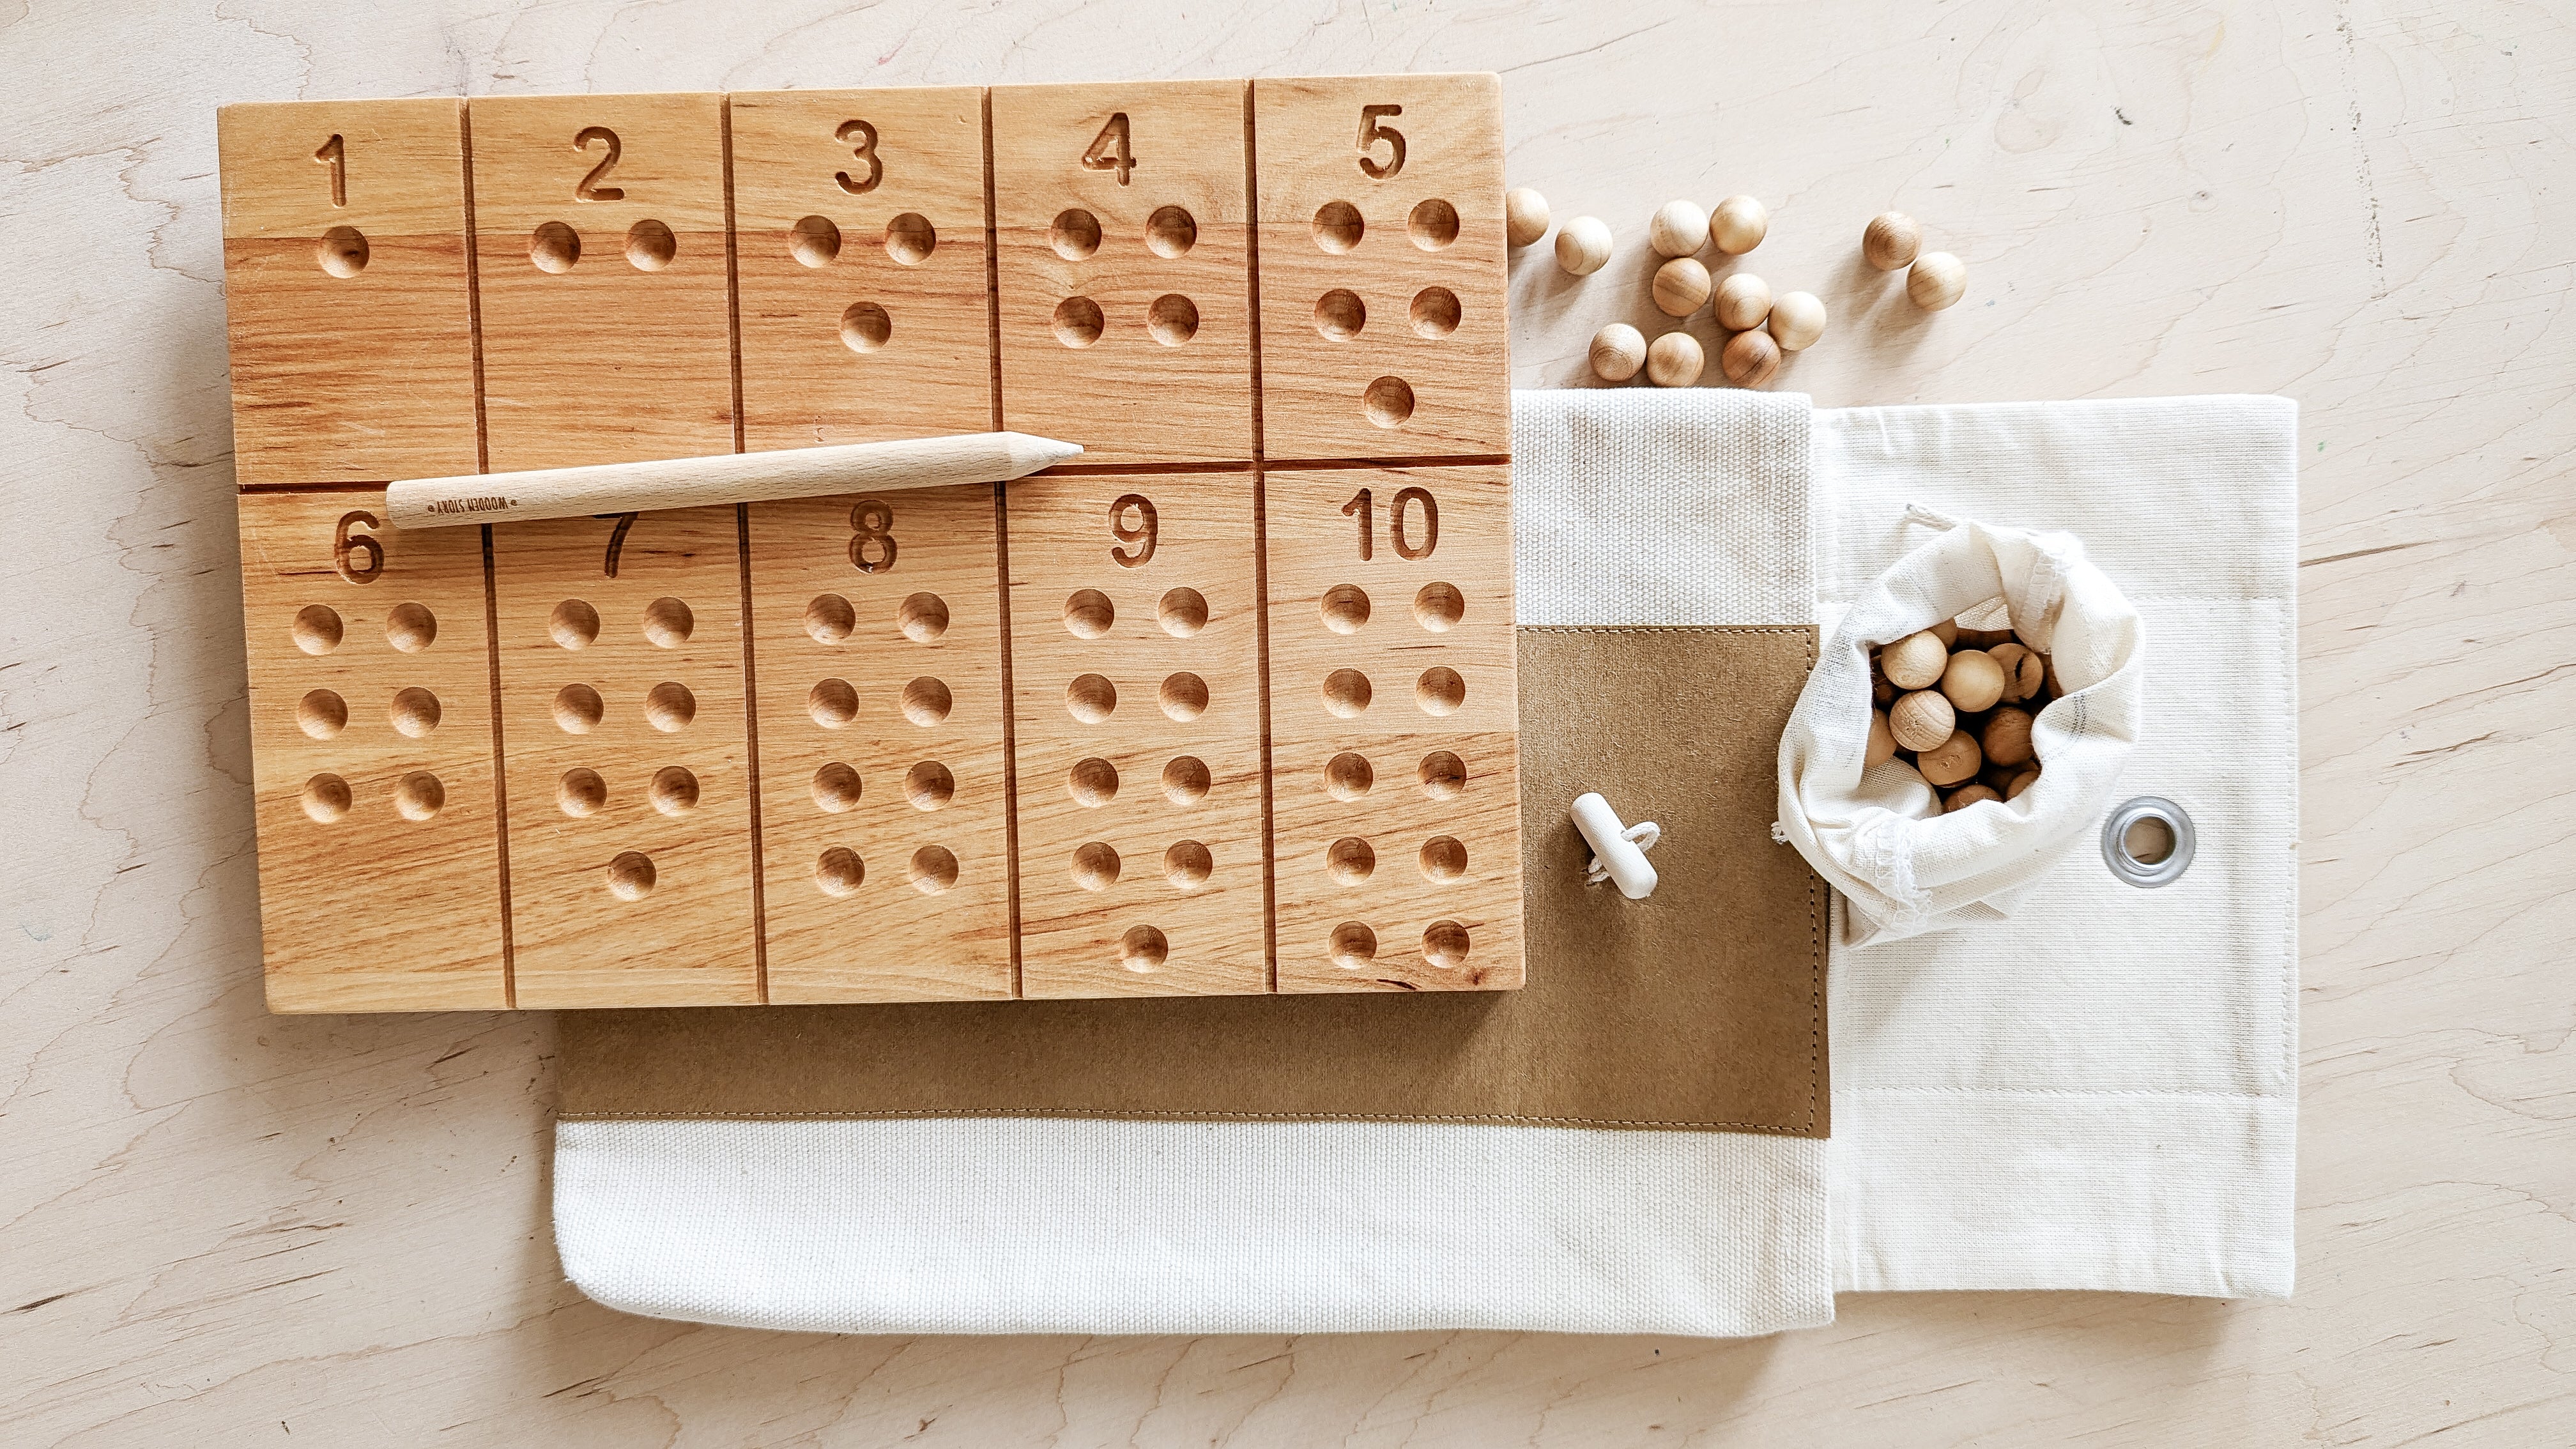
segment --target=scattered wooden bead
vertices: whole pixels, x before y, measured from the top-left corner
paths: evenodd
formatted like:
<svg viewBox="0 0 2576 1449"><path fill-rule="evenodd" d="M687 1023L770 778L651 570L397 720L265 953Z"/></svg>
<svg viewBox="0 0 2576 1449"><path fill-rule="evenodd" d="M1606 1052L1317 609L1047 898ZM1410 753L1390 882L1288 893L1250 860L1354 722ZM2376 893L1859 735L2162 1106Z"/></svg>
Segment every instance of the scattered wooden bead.
<svg viewBox="0 0 2576 1449"><path fill-rule="evenodd" d="M1803 351L1820 338L1827 324L1827 313L1823 303L1813 293L1793 291L1782 295L1775 300L1767 320L1769 330L1783 352Z"/></svg>
<svg viewBox="0 0 2576 1449"><path fill-rule="evenodd" d="M1688 333L1677 331L1663 334L1654 339L1647 351L1646 370L1650 382L1660 387L1685 387L1696 383L1704 371L1705 355L1700 343Z"/></svg>
<svg viewBox="0 0 2576 1449"><path fill-rule="evenodd" d="M1720 355L1721 368L1728 379L1739 386L1756 387L1769 380L1777 371L1782 355L1778 346L1769 333L1759 330L1747 330L1736 333L1724 344Z"/></svg>
<svg viewBox="0 0 2576 1449"><path fill-rule="evenodd" d="M2038 655L2022 643L2008 639L1989 646L1988 653L2002 669L2005 681L2000 700L2005 703L2020 703L2036 696L2046 687L2045 667Z"/></svg>
<svg viewBox="0 0 2576 1449"><path fill-rule="evenodd" d="M1653 277L1652 294L1655 305L1666 314L1675 317L1686 317L1707 303L1711 293L1711 278L1705 266L1693 257L1678 256L1664 262Z"/></svg>
<svg viewBox="0 0 2576 1449"><path fill-rule="evenodd" d="M1988 652L1965 648L1950 655L1940 682L1941 689L1960 713L1977 713L1994 707L2001 699L2006 682L2003 668Z"/></svg>
<svg viewBox="0 0 2576 1449"><path fill-rule="evenodd" d="M1882 271L1893 271L1906 267L1915 260L1920 247L1921 235L1919 225L1907 214L1891 211L1873 218L1865 229L1863 240L1864 259L1873 267Z"/></svg>
<svg viewBox="0 0 2576 1449"><path fill-rule="evenodd" d="M1873 709L1865 756L1865 768L1872 768L1893 758L1897 746L1886 716L1883 712Z"/></svg>
<svg viewBox="0 0 2576 1449"><path fill-rule="evenodd" d="M1730 331L1741 331L1760 326L1769 314L1772 304L1770 289L1760 277L1743 273L1727 276L1716 288L1715 315L1719 325Z"/></svg>
<svg viewBox="0 0 2576 1449"><path fill-rule="evenodd" d="M1881 666L1889 680L1901 690L1928 689L1939 680L1947 662L1947 650L1934 632L1926 630L1886 645L1880 651Z"/></svg>
<svg viewBox="0 0 2576 1449"><path fill-rule="evenodd" d="M1667 203L1655 213L1650 222L1650 245L1659 255L1669 258L1688 257L1699 251L1709 237L1709 216L1699 206L1687 200L1676 200Z"/></svg>
<svg viewBox="0 0 2576 1449"><path fill-rule="evenodd" d="M1926 311L1944 310L1959 301L1964 294L1966 283L1966 270L1963 263L1949 252L1925 253L1914 261L1907 275L1907 292L1914 305Z"/></svg>
<svg viewBox="0 0 2576 1449"><path fill-rule="evenodd" d="M1897 745L1920 753L1937 747L1957 733L1955 710L1946 697L1933 690L1919 690L1901 696L1895 702L1888 715L1890 729Z"/></svg>
<svg viewBox="0 0 2576 1449"><path fill-rule="evenodd" d="M1633 379L1645 364L1648 352L1646 341L1638 329L1625 323L1613 323L1602 328L1592 339L1589 355L1591 369L1597 377L1608 382L1623 383Z"/></svg>
<svg viewBox="0 0 2576 1449"><path fill-rule="evenodd" d="M1516 187L1507 191L1504 197L1507 239L1510 246L1516 248L1529 246L1539 240L1546 232L1550 223L1550 214L1547 202L1541 193L1529 187Z"/></svg>
<svg viewBox="0 0 2576 1449"><path fill-rule="evenodd" d="M1955 812L1984 801L1999 801L2004 798L1998 791L1981 783L1971 783L1953 791L1945 798L1944 813Z"/></svg>
<svg viewBox="0 0 2576 1449"><path fill-rule="evenodd" d="M2004 797L2007 801L2015 799L2039 779L2041 771L2037 765L2033 764L2016 773L2004 787Z"/></svg>
<svg viewBox="0 0 2576 1449"><path fill-rule="evenodd" d="M1556 253L1560 266L1568 273L1577 276L1587 276L1600 270L1609 261L1614 245L1613 235L1608 225L1595 217L1579 216L1569 221L1560 229L1556 243Z"/></svg>
<svg viewBox="0 0 2576 1449"><path fill-rule="evenodd" d="M2015 707L1998 708L1987 721L1981 735L1981 746L1986 756L2003 765L2019 765L2033 760L2035 751L2031 737L2032 715Z"/></svg>
<svg viewBox="0 0 2576 1449"><path fill-rule="evenodd" d="M1916 767L1928 782L1939 787L1955 785L1974 777L1983 761L1977 739L1965 731L1955 731L1933 748L1917 750Z"/></svg>
<svg viewBox="0 0 2576 1449"><path fill-rule="evenodd" d="M1710 216L1707 228L1710 240L1719 252L1732 255L1742 254L1757 248L1767 233L1768 211L1756 198L1738 195L1721 201Z"/></svg>

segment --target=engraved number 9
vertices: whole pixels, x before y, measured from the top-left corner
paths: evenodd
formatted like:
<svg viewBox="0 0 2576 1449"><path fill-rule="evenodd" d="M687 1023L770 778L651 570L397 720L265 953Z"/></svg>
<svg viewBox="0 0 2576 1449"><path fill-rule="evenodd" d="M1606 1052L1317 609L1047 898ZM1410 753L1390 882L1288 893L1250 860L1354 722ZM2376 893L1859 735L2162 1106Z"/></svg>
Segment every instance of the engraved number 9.
<svg viewBox="0 0 2576 1449"><path fill-rule="evenodd" d="M335 569L342 578L354 584L369 584L381 574L385 561L384 549L379 539L370 534L351 534L352 525L360 522L370 528L382 527L379 519L370 512L358 510L346 513L338 520L332 540ZM353 556L364 554L364 563L353 562Z"/></svg>
<svg viewBox="0 0 2576 1449"><path fill-rule="evenodd" d="M888 571L893 567L897 556L897 543L891 532L893 511L889 503L879 498L862 498L853 508L850 517L854 534L848 546L848 555L851 562L861 572L871 574ZM871 560L869 549L872 543L879 551L879 556Z"/></svg>
<svg viewBox="0 0 2576 1449"><path fill-rule="evenodd" d="M1155 506L1142 495L1130 493L1120 496L1110 507L1111 532L1120 543L1138 545L1132 553L1117 547L1110 549L1110 555L1120 566L1130 568L1142 566L1153 557L1158 541L1158 519ZM1126 519L1132 511L1139 521L1131 525Z"/></svg>
<svg viewBox="0 0 2576 1449"><path fill-rule="evenodd" d="M1357 146L1360 153L1358 166L1368 178L1381 180L1395 177L1404 166L1407 154L1405 138L1401 132L1383 124L1382 118L1403 114L1401 105L1366 105L1361 108ZM1391 147L1391 158L1381 165L1369 153L1380 140Z"/></svg>

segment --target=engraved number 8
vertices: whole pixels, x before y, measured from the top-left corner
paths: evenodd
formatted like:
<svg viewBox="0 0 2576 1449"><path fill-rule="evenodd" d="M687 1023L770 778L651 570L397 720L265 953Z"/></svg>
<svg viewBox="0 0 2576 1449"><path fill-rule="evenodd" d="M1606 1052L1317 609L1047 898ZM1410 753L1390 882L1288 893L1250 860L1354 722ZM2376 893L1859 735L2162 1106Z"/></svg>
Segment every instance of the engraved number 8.
<svg viewBox="0 0 2576 1449"><path fill-rule="evenodd" d="M893 513L891 506L883 498L862 498L853 508L850 517L854 535L848 546L848 555L852 564L862 572L872 574L891 570L897 559L897 543L891 532ZM868 547L872 542L880 547L882 556L872 560L868 555Z"/></svg>

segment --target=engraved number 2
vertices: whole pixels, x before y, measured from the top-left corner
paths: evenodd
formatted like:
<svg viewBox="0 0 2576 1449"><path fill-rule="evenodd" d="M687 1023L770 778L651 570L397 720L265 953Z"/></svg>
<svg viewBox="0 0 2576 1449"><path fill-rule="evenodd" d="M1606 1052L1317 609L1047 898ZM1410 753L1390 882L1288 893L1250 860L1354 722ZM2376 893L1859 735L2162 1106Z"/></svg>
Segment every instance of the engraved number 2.
<svg viewBox="0 0 2576 1449"><path fill-rule="evenodd" d="M893 512L889 503L879 498L862 498L853 508L850 517L854 534L848 546L848 555L852 564L862 572L871 574L888 571L894 566L897 554L897 543L891 532ZM871 543L880 550L880 556L872 559L868 556Z"/></svg>
<svg viewBox="0 0 2576 1449"><path fill-rule="evenodd" d="M876 152L879 137L876 128L866 121L854 119L843 123L835 133L836 139L854 147L854 158L868 163L864 179L855 181L848 171L836 172L836 180L841 189L852 194L863 194L876 188L883 176L883 164Z"/></svg>
<svg viewBox="0 0 2576 1449"><path fill-rule="evenodd" d="M331 203L334 208L346 207L345 147L342 135L334 134L313 155L313 159L329 168Z"/></svg>
<svg viewBox="0 0 2576 1449"><path fill-rule="evenodd" d="M605 143L606 156L583 177L574 189L575 199L583 201L613 201L623 199L623 188L598 186L611 172L620 158L621 144L615 131L603 126L589 126L576 133L573 148L577 152L586 152L595 141Z"/></svg>
<svg viewBox="0 0 2576 1449"><path fill-rule="evenodd" d="M1137 545L1132 553L1117 547L1110 549L1110 556L1122 567L1133 568L1142 566L1153 558L1158 542L1158 516L1154 505L1144 495L1129 493L1121 496L1112 504L1109 512L1112 534L1120 543ZM1131 512L1137 516L1137 522L1131 525L1126 519Z"/></svg>
<svg viewBox="0 0 2576 1449"><path fill-rule="evenodd" d="M1392 178L1402 170L1407 154L1405 138L1401 132L1383 124L1382 117L1402 115L1401 105L1366 105L1361 108L1358 138L1359 167L1367 177L1380 180ZM1381 165L1369 153L1381 140L1391 147L1391 157Z"/></svg>
<svg viewBox="0 0 2576 1449"><path fill-rule="evenodd" d="M352 525L361 523L370 528L382 527L379 520L372 512L357 510L343 514L335 527L332 541L335 569L342 578L354 584L369 584L381 574L385 561L385 552L380 540L371 534L351 534ZM353 562L353 555L364 554L364 563Z"/></svg>
<svg viewBox="0 0 2576 1449"><path fill-rule="evenodd" d="M1122 111L1113 114L1082 156L1081 165L1086 169L1115 172L1117 185L1129 185L1130 172L1139 164L1133 156L1128 114Z"/></svg>

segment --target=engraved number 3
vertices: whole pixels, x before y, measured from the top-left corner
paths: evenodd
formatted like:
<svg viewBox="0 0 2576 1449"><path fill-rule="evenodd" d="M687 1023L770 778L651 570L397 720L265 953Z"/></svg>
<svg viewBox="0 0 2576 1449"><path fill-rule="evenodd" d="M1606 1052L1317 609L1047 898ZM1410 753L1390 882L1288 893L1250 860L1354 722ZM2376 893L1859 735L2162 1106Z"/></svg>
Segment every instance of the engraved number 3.
<svg viewBox="0 0 2576 1449"><path fill-rule="evenodd" d="M835 133L837 140L854 147L854 158L868 163L864 179L855 180L847 170L836 173L836 180L841 189L852 194L863 194L876 188L883 176L883 163L876 153L878 133L871 123L854 119L843 123Z"/></svg>
<svg viewBox="0 0 2576 1449"><path fill-rule="evenodd" d="M853 508L850 517L854 535L848 546L848 555L852 564L862 572L871 574L888 571L895 565L898 544L891 533L893 512L889 503L881 498L862 498ZM871 543L880 550L880 556L872 559L868 556Z"/></svg>

